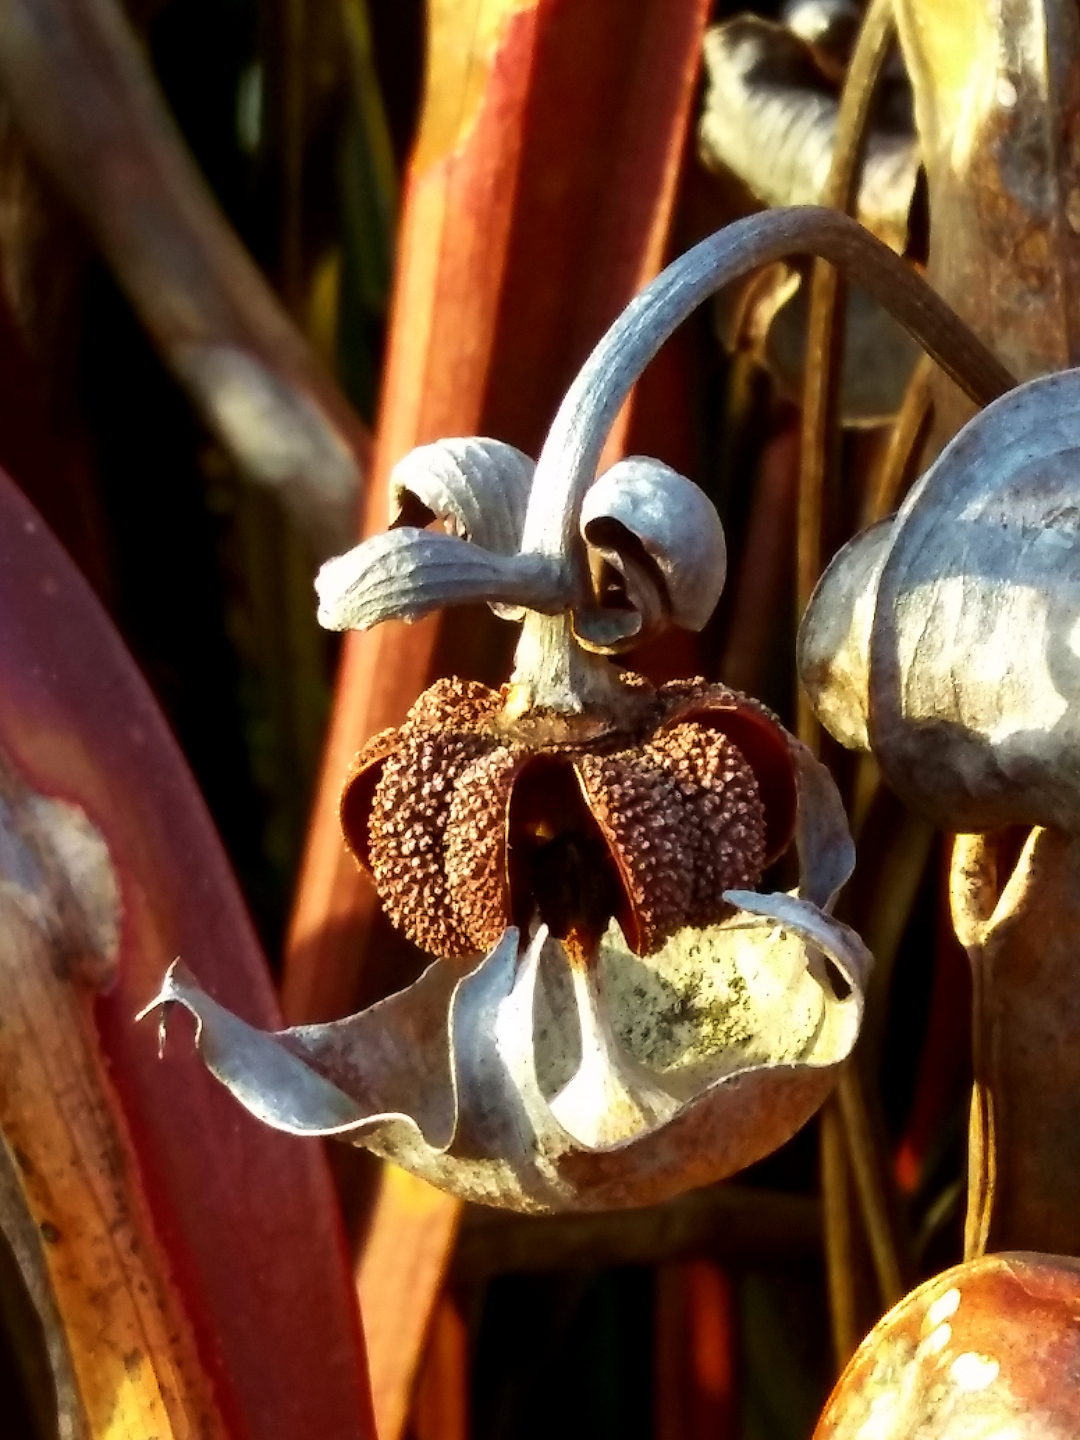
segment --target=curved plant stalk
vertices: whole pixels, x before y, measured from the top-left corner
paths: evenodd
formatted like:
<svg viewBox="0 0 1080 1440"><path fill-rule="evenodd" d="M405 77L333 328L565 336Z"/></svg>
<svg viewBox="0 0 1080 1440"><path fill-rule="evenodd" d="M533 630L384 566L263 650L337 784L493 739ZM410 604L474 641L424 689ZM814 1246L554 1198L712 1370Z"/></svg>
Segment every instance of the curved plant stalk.
<svg viewBox="0 0 1080 1440"><path fill-rule="evenodd" d="M801 420L801 441L797 520L796 594L800 614L806 605L822 569L828 472L834 464L838 443L837 407L842 358L845 288L836 268L819 259L813 265L810 283ZM838 1110L839 1134L833 1134L831 1119L823 1119L822 1144L828 1152L843 1144L848 1150L857 1196L886 1309L902 1295L899 1239L893 1234L892 1213L883 1193L889 1169L865 1120L865 1105L859 1075L850 1067L830 1108ZM885 63L895 42L891 0L871 0L861 27L842 91L825 200L844 214L855 207L872 109ZM842 1354L850 1342L848 1317L855 1312L854 1300L838 1287L850 1284L850 1268L842 1258L850 1247L838 1215L825 1230L826 1249L840 1243L845 1249L827 1264L837 1354ZM825 1200L826 1214L832 1216L847 1204L850 1192L844 1166L822 1153L822 1185L838 1187ZM814 749L821 733L810 703L800 687L797 697L799 735Z"/></svg>
<svg viewBox="0 0 1080 1440"><path fill-rule="evenodd" d="M10 0L0 30L0 79L24 138L59 190L82 218L158 349L209 425L246 475L278 493L319 554L330 553L351 537L369 442L367 431L307 345L224 218L187 150L128 22L116 0Z"/></svg>
<svg viewBox="0 0 1080 1440"><path fill-rule="evenodd" d="M205 809L155 702L90 589L20 493L0 474L0 1038L0 1128L12 1164L0 1167L0 1219L47 1331L61 1415L73 1416L63 1440L109 1440L118 1434L307 1440L312 1433L345 1440L372 1435L361 1334L326 1159L241 1122L182 1060L160 1063L153 1040L131 1022L164 958L181 951L194 959L222 996L271 1024L277 1014L269 974Z"/></svg>

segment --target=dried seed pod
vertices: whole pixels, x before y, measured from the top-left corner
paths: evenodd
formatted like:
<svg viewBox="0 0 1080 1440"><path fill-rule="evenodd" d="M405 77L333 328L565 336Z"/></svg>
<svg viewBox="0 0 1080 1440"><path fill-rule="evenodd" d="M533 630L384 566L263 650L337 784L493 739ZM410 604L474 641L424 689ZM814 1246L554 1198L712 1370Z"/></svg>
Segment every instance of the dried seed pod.
<svg viewBox="0 0 1080 1440"><path fill-rule="evenodd" d="M952 830L986 830L1010 823L1053 825L1075 834L1080 828L1080 579L1080 371L1068 371L1031 381L992 404L963 429L916 485L894 519L850 542L827 569L804 615L799 638L799 675L825 725L844 743L872 750L890 784L909 802Z"/></svg>
<svg viewBox="0 0 1080 1440"><path fill-rule="evenodd" d="M774 858L791 840L795 806L795 766L787 733L761 708L723 687L692 680L663 688L656 694L638 677L626 676L626 729L507 717L498 694L474 682L440 680L414 704L400 732L383 732L360 753L346 781L340 810L348 847L371 873L388 916L419 947L440 958L458 961L479 958L513 924L526 931L540 920L561 940L578 933L596 940L616 916L634 953L649 955L684 925L711 925L730 913L721 892L758 883L771 834ZM751 757L743 756L737 736L747 736Z"/></svg>
<svg viewBox="0 0 1080 1440"><path fill-rule="evenodd" d="M362 750L347 781L340 814L348 843L371 872L391 919L437 959L414 985L355 1017L269 1036L252 1030L207 997L180 964L171 968L155 1005L184 1004L198 1019L196 1040L211 1071L266 1122L297 1134L340 1134L465 1198L534 1211L640 1205L734 1172L784 1142L824 1100L857 1037L870 958L856 935L828 914L853 865L853 848L838 794L826 770L756 702L696 679L655 689L582 646L573 627L617 641L665 619L701 625L722 585L723 537L709 501L660 463L637 459L595 480L605 434L640 371L681 318L726 277L744 273L772 219L759 217L693 250L632 305L599 345L567 394L539 457L517 547L504 553L512 519L467 518L507 455L487 440L430 450L431 481L406 464L414 520L439 516L470 538L406 526L373 538L320 572L321 619L335 627L372 624L470 600L527 607L512 680L500 693L467 681L441 681L418 699L398 731L384 732ZM748 889L794 836L800 864L798 893L762 895ZM969 339L950 332L932 295L909 291L909 317L938 331L943 354L967 355ZM823 213L813 221L841 248L866 244L851 222ZM604 566L622 576L621 610L604 605ZM979 355L980 383L999 383L992 356ZM790 216L761 259L790 246Z"/></svg>
<svg viewBox="0 0 1080 1440"><path fill-rule="evenodd" d="M814 1433L814 1440L965 1440L1073 1440L1080 1431L1080 1389L1075 1382L1080 1365L1080 1261L1072 1257L1019 1252L988 1255L953 1268L918 1287L881 1319L861 1345L838 1382Z"/></svg>
<svg viewBox="0 0 1080 1440"><path fill-rule="evenodd" d="M851 869L852 849L835 790L815 761L793 741L800 802L814 814L800 813L801 896L727 891L728 919L703 929L681 929L649 960L635 958L613 924L592 963L583 966L541 926L523 952L514 928L465 976L437 961L408 989L349 1019L267 1035L219 1007L177 962L151 1008L179 1003L198 1019L197 1043L208 1067L248 1109L273 1126L299 1135L335 1135L362 1145L465 1199L532 1212L641 1206L733 1173L775 1149L809 1118L827 1095L858 1034L870 958L854 933L825 913L835 887Z"/></svg>

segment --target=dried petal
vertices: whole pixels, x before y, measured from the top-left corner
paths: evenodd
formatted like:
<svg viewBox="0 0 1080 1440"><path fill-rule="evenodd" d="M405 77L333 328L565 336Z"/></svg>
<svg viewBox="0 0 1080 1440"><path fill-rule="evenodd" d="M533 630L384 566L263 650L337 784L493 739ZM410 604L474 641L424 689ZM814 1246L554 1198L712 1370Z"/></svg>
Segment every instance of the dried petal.
<svg viewBox="0 0 1080 1440"><path fill-rule="evenodd" d="M322 566L316 579L319 624L331 630L366 629L390 619L413 620L442 607L477 602L503 602L547 613L557 613L569 600L559 562L532 553L501 555L444 533L404 527L374 536Z"/></svg>
<svg viewBox="0 0 1080 1440"><path fill-rule="evenodd" d="M726 572L726 550L722 526L713 504L695 484L657 460L634 455L618 462L598 478L585 494L580 513L580 531L587 544L617 566L623 552L632 560L640 555L651 561L661 582L671 620L683 627L700 631L710 618L722 589Z"/></svg>
<svg viewBox="0 0 1080 1440"><path fill-rule="evenodd" d="M413 449L393 466L390 477L390 509L392 529L402 525L425 525L435 519L451 523L455 534L497 554L510 555L517 553L535 465L532 459L509 444L484 437L448 438Z"/></svg>
<svg viewBox="0 0 1080 1440"><path fill-rule="evenodd" d="M370 864L382 903L391 922L424 951L450 960L466 960L482 953L460 926L447 886L444 858L444 839L456 782L478 756L495 743L481 734L445 734L405 737L399 750L387 760L375 790L369 822Z"/></svg>

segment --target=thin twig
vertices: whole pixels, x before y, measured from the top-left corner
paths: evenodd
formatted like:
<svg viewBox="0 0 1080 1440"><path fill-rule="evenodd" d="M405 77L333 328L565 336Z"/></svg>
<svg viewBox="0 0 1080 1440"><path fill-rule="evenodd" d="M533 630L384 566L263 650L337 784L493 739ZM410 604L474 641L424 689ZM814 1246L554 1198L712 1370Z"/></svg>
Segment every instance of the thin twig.
<svg viewBox="0 0 1080 1440"><path fill-rule="evenodd" d="M883 1156L870 1123L860 1077L854 1065L847 1065L838 1084L838 1097L846 1147L884 1309L889 1309L901 1299L908 1288L899 1260L899 1251L886 1192L885 1173L882 1169Z"/></svg>
<svg viewBox="0 0 1080 1440"><path fill-rule="evenodd" d="M864 496L860 528L864 528L891 514L900 501L905 481L911 473L913 457L917 448L927 431L933 406L931 383L934 369L929 357L922 356L911 376L881 459L872 474Z"/></svg>
<svg viewBox="0 0 1080 1440"><path fill-rule="evenodd" d="M800 614L807 604L822 568L827 473L836 447L836 425L843 333L839 275L834 266L819 258L813 266L810 289L802 403L802 439L797 530L797 601ZM826 204L847 215L856 208L861 167L878 80L894 42L892 0L871 0L853 53L840 102L831 168L823 199ZM804 742L816 748L818 730L808 698L799 692L799 733Z"/></svg>
<svg viewBox="0 0 1080 1440"><path fill-rule="evenodd" d="M848 1162L838 1100L833 1095L823 1107L819 1119L820 1173L822 1203L823 1237L832 1335L837 1374L847 1364L859 1341L859 1331L852 1241Z"/></svg>

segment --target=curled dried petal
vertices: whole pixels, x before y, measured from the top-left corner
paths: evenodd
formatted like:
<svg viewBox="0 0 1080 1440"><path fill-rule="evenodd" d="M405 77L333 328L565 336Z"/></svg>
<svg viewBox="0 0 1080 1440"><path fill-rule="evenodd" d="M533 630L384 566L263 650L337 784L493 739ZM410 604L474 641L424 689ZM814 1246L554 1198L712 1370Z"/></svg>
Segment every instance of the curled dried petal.
<svg viewBox="0 0 1080 1440"><path fill-rule="evenodd" d="M466 603L495 602L524 606L543 613L558 613L568 602L566 583L559 561L529 552L503 556L451 535L406 526L374 536L353 549L323 564L316 579L319 624L331 630L368 629L389 619L414 620L437 609Z"/></svg>
<svg viewBox="0 0 1080 1440"><path fill-rule="evenodd" d="M700 631L711 616L722 589L726 572L726 549L722 526L712 501L694 483L655 459L634 455L615 464L595 481L583 498L580 516L580 531L587 544L605 556L616 568L641 556L655 567L671 619L682 627Z"/></svg>
<svg viewBox="0 0 1080 1440"><path fill-rule="evenodd" d="M485 437L463 437L442 440L413 449L393 466L390 477L391 527L429 523L433 518L451 523L456 534L488 550L509 556L518 550L535 464L531 458L507 443Z"/></svg>

